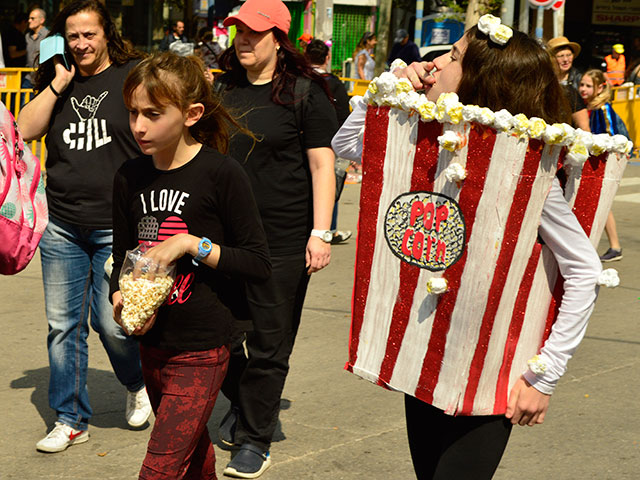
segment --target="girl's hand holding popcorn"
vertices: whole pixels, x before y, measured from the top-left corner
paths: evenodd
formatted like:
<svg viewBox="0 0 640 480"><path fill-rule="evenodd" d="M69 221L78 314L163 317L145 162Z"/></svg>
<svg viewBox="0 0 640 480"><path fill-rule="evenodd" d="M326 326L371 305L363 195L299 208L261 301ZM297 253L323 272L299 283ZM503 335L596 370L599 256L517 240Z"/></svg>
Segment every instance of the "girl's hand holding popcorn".
<svg viewBox="0 0 640 480"><path fill-rule="evenodd" d="M197 255L200 238L189 234L177 234L151 248L151 243L144 243L134 250L128 252L119 277L119 283L120 291L113 293L114 317L115 321L130 335L144 335L152 328L157 316L157 310L164 302L166 298L170 293L175 279L175 262L186 254ZM202 262L215 269L219 261L220 251L220 246L213 243L211 251Z"/></svg>

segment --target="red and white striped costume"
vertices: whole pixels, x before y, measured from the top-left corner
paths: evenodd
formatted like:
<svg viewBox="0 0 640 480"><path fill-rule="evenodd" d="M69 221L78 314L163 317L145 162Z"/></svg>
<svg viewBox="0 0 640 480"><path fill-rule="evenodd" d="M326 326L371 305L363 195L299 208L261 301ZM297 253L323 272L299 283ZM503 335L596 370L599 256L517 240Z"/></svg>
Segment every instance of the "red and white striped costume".
<svg viewBox="0 0 640 480"><path fill-rule="evenodd" d="M553 255L537 241L542 209L565 151L560 147L522 138L475 123L455 125L420 121L418 116L387 107L369 107L363 155L363 172L348 369L362 377L392 389L408 393L451 414L468 415L504 414L511 386L526 368L527 360L539 352L558 313L555 302L562 298L562 284ZM465 246L461 256L444 270L421 268L401 259L410 252L411 227L401 250L388 238L392 227L405 228L408 216L389 217L400 199L412 197L408 193L426 191L443 195L457 203L464 221ZM577 168L571 170L566 186L566 196L594 246L598 241L626 160L622 154L606 154L587 160L581 178ZM468 138L467 144L453 153L440 148L437 138L445 129L460 132ZM468 174L462 184L446 180L443 172L452 162L464 165ZM438 296L426 291L429 278L442 276L448 280L448 291ZM412 214L409 221L412 226L416 216Z"/></svg>

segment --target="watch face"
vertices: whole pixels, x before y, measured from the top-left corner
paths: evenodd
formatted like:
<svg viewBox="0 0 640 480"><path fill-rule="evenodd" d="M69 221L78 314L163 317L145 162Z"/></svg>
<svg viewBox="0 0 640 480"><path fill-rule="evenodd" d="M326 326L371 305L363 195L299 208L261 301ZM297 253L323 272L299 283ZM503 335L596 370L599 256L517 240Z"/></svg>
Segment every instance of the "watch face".
<svg viewBox="0 0 640 480"><path fill-rule="evenodd" d="M325 242L331 242L333 236L331 232L330 231L326 231L323 233L322 240Z"/></svg>
<svg viewBox="0 0 640 480"><path fill-rule="evenodd" d="M203 242L202 243L202 248L206 251L207 251L211 250L212 246L210 242L205 241Z"/></svg>

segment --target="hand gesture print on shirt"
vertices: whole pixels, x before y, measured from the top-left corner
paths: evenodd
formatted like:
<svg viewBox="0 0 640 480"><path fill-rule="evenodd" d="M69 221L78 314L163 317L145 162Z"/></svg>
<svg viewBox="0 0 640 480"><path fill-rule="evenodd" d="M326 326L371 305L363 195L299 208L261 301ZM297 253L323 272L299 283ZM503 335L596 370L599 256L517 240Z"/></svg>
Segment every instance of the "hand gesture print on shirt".
<svg viewBox="0 0 640 480"><path fill-rule="evenodd" d="M109 91L105 91L97 98L90 95L86 95L80 104L75 97L71 97L71 103L73 108L77 114L81 121L85 121L93 119L98 109L100 104L104 98L108 95Z"/></svg>

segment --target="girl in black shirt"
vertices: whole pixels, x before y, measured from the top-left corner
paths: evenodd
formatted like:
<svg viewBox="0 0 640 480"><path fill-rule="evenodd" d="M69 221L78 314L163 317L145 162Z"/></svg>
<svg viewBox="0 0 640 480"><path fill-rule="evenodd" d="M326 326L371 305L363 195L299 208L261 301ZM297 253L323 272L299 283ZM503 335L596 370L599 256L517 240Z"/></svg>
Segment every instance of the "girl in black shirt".
<svg viewBox="0 0 640 480"><path fill-rule="evenodd" d="M266 280L271 273L265 235L246 174L236 161L220 153L228 146L228 125L235 123L213 95L204 75L202 63L195 57L186 58L170 53L163 53L146 59L133 69L124 84L124 99L128 109L131 130L143 153L150 156L127 161L116 175L114 186L114 267L111 283L114 317L119 323L123 304L118 284L119 274L126 251L147 240L156 245L145 254L161 266L177 263L177 278L167 300L145 324L131 332L140 337L143 372L156 420L139 478L151 479L162 473L163 478L215 478L215 456L206 425L226 371L229 357L228 345L234 319L243 306L238 279Z"/></svg>

